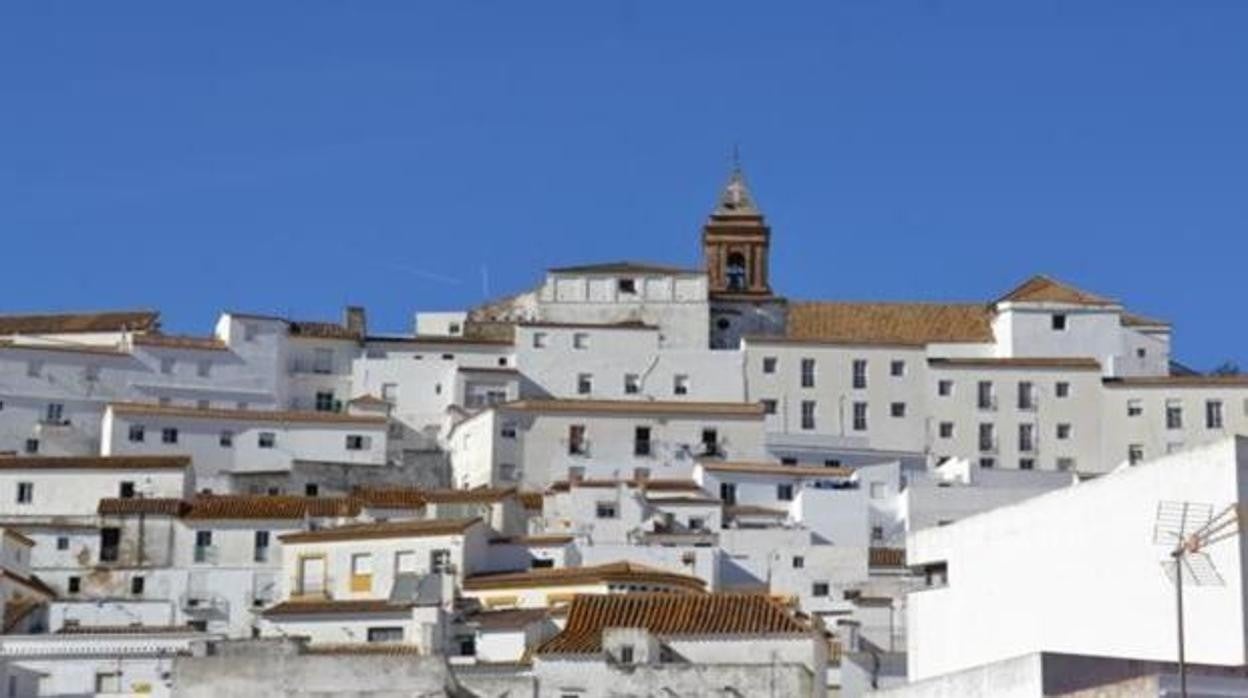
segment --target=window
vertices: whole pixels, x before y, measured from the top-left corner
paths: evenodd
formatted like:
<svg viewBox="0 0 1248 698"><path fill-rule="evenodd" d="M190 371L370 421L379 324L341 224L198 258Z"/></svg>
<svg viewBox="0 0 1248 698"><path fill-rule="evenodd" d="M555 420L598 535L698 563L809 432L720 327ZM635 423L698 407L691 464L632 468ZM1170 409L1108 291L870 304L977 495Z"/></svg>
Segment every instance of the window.
<svg viewBox="0 0 1248 698"><path fill-rule="evenodd" d="M800 361L800 385L804 388L811 388L815 386L815 379L816 363L814 358L802 358Z"/></svg>
<svg viewBox="0 0 1248 698"><path fill-rule="evenodd" d="M244 324L243 329L244 341L250 342L255 341L258 334L258 328L252 324Z"/></svg>
<svg viewBox="0 0 1248 698"><path fill-rule="evenodd" d="M1142 359L1146 357L1146 348L1136 348L1136 354L1137 358L1141 358Z"/></svg>
<svg viewBox="0 0 1248 698"><path fill-rule="evenodd" d="M29 504L33 502L33 494L34 482L18 482L17 487L16 502L19 504Z"/></svg>
<svg viewBox="0 0 1248 698"><path fill-rule="evenodd" d="M1059 440L1067 440L1070 438L1072 430L1072 425L1069 423L1058 423L1056 426L1056 438Z"/></svg>
<svg viewBox="0 0 1248 698"><path fill-rule="evenodd" d="M621 645L619 649L619 662L626 665L635 663L635 653L633 645Z"/></svg>
<svg viewBox="0 0 1248 698"><path fill-rule="evenodd" d="M640 385L639 376L636 374L625 374L624 379L624 393L630 395L640 393Z"/></svg>
<svg viewBox="0 0 1248 698"><path fill-rule="evenodd" d="M172 374L175 364L175 359L168 357L160 358L159 367L160 373L165 374Z"/></svg>
<svg viewBox="0 0 1248 698"><path fill-rule="evenodd" d="M506 367L508 364L508 358L504 356L498 357L497 361L497 365L501 367Z"/></svg>
<svg viewBox="0 0 1248 698"><path fill-rule="evenodd" d="M693 531L704 531L706 527L705 519L701 517L689 517L688 522L688 528Z"/></svg>
<svg viewBox="0 0 1248 698"><path fill-rule="evenodd" d="M119 556L120 540L120 528L112 527L100 528L100 543L99 556L100 562L116 562Z"/></svg>
<svg viewBox="0 0 1248 698"><path fill-rule="evenodd" d="M355 434L348 434L346 437L345 446L347 451L358 451L367 450L371 445L371 440L368 436Z"/></svg>
<svg viewBox="0 0 1248 698"><path fill-rule="evenodd" d="M319 495L319 485L316 483L305 483L304 490L305 496L310 497L315 497Z"/></svg>
<svg viewBox="0 0 1248 698"><path fill-rule="evenodd" d="M874 542L882 542L884 539L884 531L883 526L876 525L871 527L871 540Z"/></svg>
<svg viewBox="0 0 1248 698"><path fill-rule="evenodd" d="M812 585L812 596L817 597L828 597L830 588L828 582L814 582Z"/></svg>
<svg viewBox="0 0 1248 698"><path fill-rule="evenodd" d="M1132 444L1128 446L1128 462L1131 466L1136 464L1144 459L1144 449L1142 444Z"/></svg>
<svg viewBox="0 0 1248 698"><path fill-rule="evenodd" d="M1166 429L1181 429L1183 425L1181 400L1175 399L1168 399L1166 402Z"/></svg>
<svg viewBox="0 0 1248 698"><path fill-rule="evenodd" d="M398 551L395 556L395 568L396 574L414 574L418 572L417 565L417 557L415 551L408 550Z"/></svg>
<svg viewBox="0 0 1248 698"><path fill-rule="evenodd" d="M269 558L270 540L270 532L265 530L254 531L254 547L253 558L254 562L260 563L267 562Z"/></svg>
<svg viewBox="0 0 1248 698"><path fill-rule="evenodd" d="M791 564L793 569L804 569L804 556L793 556Z"/></svg>
<svg viewBox="0 0 1248 698"><path fill-rule="evenodd" d="M636 294L636 283L635 279L629 278L621 278L617 280L617 291L622 294Z"/></svg>
<svg viewBox="0 0 1248 698"><path fill-rule="evenodd" d="M634 455L644 457L652 455L651 428L647 426L636 426L634 432Z"/></svg>
<svg viewBox="0 0 1248 698"><path fill-rule="evenodd" d="M734 505L736 502L736 483L720 483L720 500L726 505Z"/></svg>
<svg viewBox="0 0 1248 698"><path fill-rule="evenodd" d="M533 348L538 349L545 348L548 343L548 336L546 332L535 332L532 337L532 344Z"/></svg>
<svg viewBox="0 0 1248 698"><path fill-rule="evenodd" d="M865 389L867 386L867 361L863 359L855 359L852 363L852 387L855 389Z"/></svg>
<svg viewBox="0 0 1248 698"><path fill-rule="evenodd" d="M178 429L171 427L162 428L162 443L167 444L174 444L178 443Z"/></svg>
<svg viewBox="0 0 1248 698"><path fill-rule="evenodd" d="M437 549L431 552L430 563L430 568L433 573L448 573L453 571L453 567L451 553L450 549Z"/></svg>
<svg viewBox="0 0 1248 698"><path fill-rule="evenodd" d="M1036 409L1036 403L1034 385L1031 381L1022 381L1018 383L1018 410L1032 410Z"/></svg>
<svg viewBox="0 0 1248 698"><path fill-rule="evenodd" d="M995 395L992 381L979 381L977 384L977 405L979 410L991 410L995 409L996 405Z"/></svg>
<svg viewBox="0 0 1248 698"><path fill-rule="evenodd" d="M764 374L773 374L776 372L777 364L777 357L770 356L768 357L763 357L762 362L762 370Z"/></svg>
<svg viewBox="0 0 1248 698"><path fill-rule="evenodd" d="M319 412L331 412L335 411L335 406L334 393L331 391L316 391L315 398L314 409Z"/></svg>
<svg viewBox="0 0 1248 698"><path fill-rule="evenodd" d="M682 374L674 375L673 384L673 391L674 395L682 396L689 394L690 380L688 375Z"/></svg>
<svg viewBox="0 0 1248 698"><path fill-rule="evenodd" d="M208 360L200 360L197 364L197 375L200 377L205 378L210 376L211 370L212 362Z"/></svg>
<svg viewBox="0 0 1248 698"><path fill-rule="evenodd" d="M901 377L905 375L905 360L892 360L890 363L890 375L894 377Z"/></svg>
<svg viewBox="0 0 1248 698"><path fill-rule="evenodd" d="M939 437L943 439L949 439L954 437L954 422L941 422L938 427L939 431Z"/></svg>
<svg viewBox="0 0 1248 698"><path fill-rule="evenodd" d="M890 413L893 418L903 418L906 414L906 404L903 402L893 402L890 406Z"/></svg>
<svg viewBox="0 0 1248 698"><path fill-rule="evenodd" d="M1141 399L1129 399L1127 402L1127 416L1132 417L1142 416L1143 412L1143 404Z"/></svg>
<svg viewBox="0 0 1248 698"><path fill-rule="evenodd" d="M265 449L271 449L275 447L276 441L276 434L273 432L260 432L257 437L258 448Z"/></svg>
<svg viewBox="0 0 1248 698"><path fill-rule="evenodd" d="M1067 398L1070 394L1070 383L1063 381L1055 382L1055 396L1058 398Z"/></svg>
<svg viewBox="0 0 1248 698"><path fill-rule="evenodd" d="M1074 458L1066 457L1060 457L1056 459L1056 467L1058 471L1066 472L1074 470L1076 462Z"/></svg>
<svg viewBox="0 0 1248 698"><path fill-rule="evenodd" d="M734 252L729 254L726 260L725 274L728 290L733 291L742 291L746 289L747 279L745 256L739 252Z"/></svg>
<svg viewBox="0 0 1248 698"><path fill-rule="evenodd" d="M404 641L404 632L402 627L396 626L387 626L383 627L371 627L367 628L366 638L368 643L400 643Z"/></svg>
<svg viewBox="0 0 1248 698"><path fill-rule="evenodd" d="M1019 451L1024 452L1030 452L1035 450L1035 425L1030 423L1018 424Z"/></svg>
<svg viewBox="0 0 1248 698"><path fill-rule="evenodd" d="M45 415L45 422L49 424L62 424L66 423L64 416L64 405L61 403L50 403L46 406Z"/></svg>
<svg viewBox="0 0 1248 698"><path fill-rule="evenodd" d="M592 374L582 373L577 375L577 393L581 395L588 395L592 393Z"/></svg>
<svg viewBox="0 0 1248 698"><path fill-rule="evenodd" d="M319 374L329 374L332 372L333 358L333 350L326 348L315 348L313 355L313 372Z"/></svg>
<svg viewBox="0 0 1248 698"><path fill-rule="evenodd" d="M128 437L130 442L142 443L145 439L145 429L143 425L139 424L133 424L129 426L128 433Z"/></svg>
<svg viewBox="0 0 1248 698"><path fill-rule="evenodd" d="M38 377L42 374L43 362L39 360L32 360L26 363L26 373L28 377Z"/></svg>
<svg viewBox="0 0 1248 698"><path fill-rule="evenodd" d="M131 481L123 481L119 483L119 498L126 499L134 498L136 493L135 483Z"/></svg>
<svg viewBox="0 0 1248 698"><path fill-rule="evenodd" d="M584 455L588 453L588 446L585 437L586 429L584 425L569 425L568 446L568 451L569 455Z"/></svg>
<svg viewBox="0 0 1248 698"><path fill-rule="evenodd" d="M229 430L223 430L219 435L219 446L225 448L231 448L233 444L234 433Z"/></svg>
<svg viewBox="0 0 1248 698"><path fill-rule="evenodd" d="M994 468L996 463L995 458L989 457L981 457L979 460L979 466L984 469L989 469Z"/></svg>
<svg viewBox="0 0 1248 698"><path fill-rule="evenodd" d="M852 407L853 413L853 431L866 431L868 428L868 403L864 402L854 402Z"/></svg>
<svg viewBox="0 0 1248 698"><path fill-rule="evenodd" d="M194 554L193 558L195 563L213 562L213 532L210 530L197 530L195 537L195 541Z"/></svg>
<svg viewBox="0 0 1248 698"><path fill-rule="evenodd" d="M765 415L776 415L778 406L776 399L763 399L761 401Z"/></svg>
<svg viewBox="0 0 1248 698"><path fill-rule="evenodd" d="M1205 405L1206 409L1206 427L1209 429L1223 429L1223 415L1222 402L1219 400L1208 400Z"/></svg>
<svg viewBox="0 0 1248 698"><path fill-rule="evenodd" d="M713 428L703 428L701 437L702 449L702 454L706 456L720 456L724 455L719 442L717 429Z"/></svg>
<svg viewBox="0 0 1248 698"><path fill-rule="evenodd" d="M351 568L350 591L354 593L370 592L372 588L372 555L368 553L354 553L350 557Z"/></svg>
<svg viewBox="0 0 1248 698"><path fill-rule="evenodd" d="M57 550L69 550L70 541L68 536L58 536L56 540L56 546Z"/></svg>
<svg viewBox="0 0 1248 698"><path fill-rule="evenodd" d="M943 379L938 381L937 386L937 394L942 397L947 397L952 395L953 391L953 380Z"/></svg>
<svg viewBox="0 0 1248 698"><path fill-rule="evenodd" d="M1067 315L1058 313L1051 316L1051 326L1054 331L1064 331L1067 327Z"/></svg>
<svg viewBox="0 0 1248 698"><path fill-rule="evenodd" d="M801 428L804 430L814 430L816 427L816 408L817 406L815 401L806 400L801 402Z"/></svg>
<svg viewBox="0 0 1248 698"><path fill-rule="evenodd" d="M794 494L794 488L792 483L781 483L776 485L776 497L778 501L792 501Z"/></svg>
<svg viewBox="0 0 1248 698"><path fill-rule="evenodd" d="M70 576L67 580L67 593L74 594L80 593L81 587L81 578L78 576Z"/></svg>
<svg viewBox="0 0 1248 698"><path fill-rule="evenodd" d="M1035 467L1035 460L1032 458L1021 458L1019 461L1019 470L1033 470Z"/></svg>
<svg viewBox="0 0 1248 698"><path fill-rule="evenodd" d="M577 332L573 334L572 343L574 349L581 350L587 349L589 345L589 334L584 332Z"/></svg>
<svg viewBox="0 0 1248 698"><path fill-rule="evenodd" d="M130 578L130 590L131 594L137 596L143 594L145 586L145 578L142 576L135 576Z"/></svg>
<svg viewBox="0 0 1248 698"><path fill-rule="evenodd" d="M981 452L991 452L996 450L996 443L994 427L993 423L981 423L978 427L978 447Z"/></svg>
<svg viewBox="0 0 1248 698"><path fill-rule="evenodd" d="M515 439L517 435L517 427L515 422L503 422L500 428L500 437L507 439Z"/></svg>
<svg viewBox="0 0 1248 698"><path fill-rule="evenodd" d="M24 452L27 454L34 454L38 453L39 447L39 440L34 438L27 438L24 443Z"/></svg>
<svg viewBox="0 0 1248 698"><path fill-rule="evenodd" d="M120 672L96 672L95 677L95 692L98 694L102 693L107 694L117 694L122 692L122 676Z"/></svg>
<svg viewBox="0 0 1248 698"><path fill-rule="evenodd" d="M618 517L618 509L615 501L601 501L596 503L596 518L601 519L614 519Z"/></svg>

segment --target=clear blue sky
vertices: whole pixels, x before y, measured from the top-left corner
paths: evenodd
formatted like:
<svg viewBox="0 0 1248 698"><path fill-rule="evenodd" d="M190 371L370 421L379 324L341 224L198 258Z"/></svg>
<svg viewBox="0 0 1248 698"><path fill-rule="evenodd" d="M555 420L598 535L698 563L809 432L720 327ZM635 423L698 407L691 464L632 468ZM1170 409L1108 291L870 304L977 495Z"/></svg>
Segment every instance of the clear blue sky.
<svg viewBox="0 0 1248 698"><path fill-rule="evenodd" d="M481 300L483 266L494 294L531 287L546 266L620 258L696 264L700 225L725 177L732 144L739 141L750 183L773 225L773 284L791 298L988 300L1035 271L1050 273L1175 322L1177 356L1203 369L1230 358L1248 367L1244 277L1248 234L1248 2L920 0L789 3L655 2L214 2L210 3L8 2L0 6L0 310L15 311L143 306L161 309L171 329L206 332L222 308L335 318L344 302L365 304L378 331L406 330L413 310L459 308Z"/></svg>

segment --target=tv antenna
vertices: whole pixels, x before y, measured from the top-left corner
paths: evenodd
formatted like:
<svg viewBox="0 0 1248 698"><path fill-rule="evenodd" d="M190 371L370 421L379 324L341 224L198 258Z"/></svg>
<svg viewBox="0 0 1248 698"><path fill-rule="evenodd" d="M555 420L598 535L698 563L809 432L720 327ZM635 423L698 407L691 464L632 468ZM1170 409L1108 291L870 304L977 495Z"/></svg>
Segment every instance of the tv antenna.
<svg viewBox="0 0 1248 698"><path fill-rule="evenodd" d="M1231 504L1215 513L1213 504L1181 501L1160 501L1158 506L1154 524L1154 543L1169 547L1169 559L1161 562L1162 568L1175 587L1176 599L1178 662L1181 698L1187 698L1186 666L1184 628L1183 584L1198 586L1221 586L1226 583L1205 550L1211 545L1238 535L1242 526L1237 505Z"/></svg>

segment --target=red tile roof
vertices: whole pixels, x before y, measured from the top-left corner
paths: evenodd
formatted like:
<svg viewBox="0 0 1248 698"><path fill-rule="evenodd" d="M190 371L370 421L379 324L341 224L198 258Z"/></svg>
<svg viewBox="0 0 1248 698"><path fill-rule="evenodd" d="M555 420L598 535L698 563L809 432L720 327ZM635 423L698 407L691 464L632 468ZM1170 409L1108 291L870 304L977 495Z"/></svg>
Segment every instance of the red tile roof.
<svg viewBox="0 0 1248 698"><path fill-rule="evenodd" d="M0 335L21 334L54 334L119 332L125 330L136 332L150 330L158 326L158 313L153 311L141 310L137 311L110 311L87 313L74 313L11 315L0 316Z"/></svg>
<svg viewBox="0 0 1248 698"><path fill-rule="evenodd" d="M786 334L782 337L765 337L749 338L751 342L782 342L913 346L918 347L931 343L986 343L995 341L991 327L992 311L986 304L964 303L808 302L796 302L789 305Z"/></svg>
<svg viewBox="0 0 1248 698"><path fill-rule="evenodd" d="M999 368L1003 369L1014 368L1057 369L1099 371L1101 367L1099 361L1093 358L1075 357L980 357L974 358L929 358L928 364L935 367L957 368L961 367L978 368Z"/></svg>
<svg viewBox="0 0 1248 698"><path fill-rule="evenodd" d="M222 341L214 337L208 337L176 335L153 334L138 334L133 337L133 344L141 346L148 346L175 349L215 351L226 351L230 348Z"/></svg>
<svg viewBox="0 0 1248 698"><path fill-rule="evenodd" d="M697 592L704 591L705 583L702 579L631 562L616 562L592 566L536 569L520 572L485 573L472 576L465 580L463 586L465 590L484 590L568 586L586 584L613 583L654 584L675 587Z"/></svg>
<svg viewBox="0 0 1248 698"><path fill-rule="evenodd" d="M177 498L105 498L100 500L97 509L97 513L102 516L117 515L132 515L141 513L147 515L181 516L189 506L184 500Z"/></svg>
<svg viewBox="0 0 1248 698"><path fill-rule="evenodd" d="M359 515L361 507L359 501L350 497L305 497L285 495L215 495L199 495L189 502L183 518L190 520L246 520L324 518L351 518Z"/></svg>
<svg viewBox="0 0 1248 698"><path fill-rule="evenodd" d="M326 599L315 600L291 600L280 603L264 611L263 616L299 615L308 614L352 614L397 613L406 612L412 607L412 603L394 603L387 599L332 600Z"/></svg>
<svg viewBox="0 0 1248 698"><path fill-rule="evenodd" d="M125 456L0 456L0 469L41 470L71 469L116 470L160 469L184 469L190 465L191 459L187 456L123 455Z"/></svg>
<svg viewBox="0 0 1248 698"><path fill-rule="evenodd" d="M464 533L472 526L480 522L478 517L468 519L435 519L351 524L315 530L289 533L278 537L285 543L326 542L351 540L380 539L459 535Z"/></svg>
<svg viewBox="0 0 1248 698"><path fill-rule="evenodd" d="M1118 305L1117 301L1093 294L1066 283L1045 275L1035 275L1022 283L1000 298L997 302L1043 302L1092 306Z"/></svg>
<svg viewBox="0 0 1248 698"><path fill-rule="evenodd" d="M810 627L768 597L760 594L715 593L700 595L664 594L578 595L574 598L564 630L538 647L536 654L594 654L602 651L603 631L609 628L643 628L660 638L688 636L810 636Z"/></svg>

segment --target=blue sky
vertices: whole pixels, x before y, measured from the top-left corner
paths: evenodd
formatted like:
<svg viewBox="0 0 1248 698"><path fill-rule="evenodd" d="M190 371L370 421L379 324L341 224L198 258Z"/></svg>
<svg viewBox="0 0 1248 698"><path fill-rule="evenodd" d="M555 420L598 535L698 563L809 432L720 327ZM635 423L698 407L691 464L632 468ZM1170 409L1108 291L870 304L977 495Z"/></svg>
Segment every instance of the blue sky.
<svg viewBox="0 0 1248 698"><path fill-rule="evenodd" d="M405 331L415 310L464 307L482 300L482 269L494 294L529 288L546 266L622 258L695 264L700 226L725 178L732 145L739 142L750 184L773 225L773 285L794 299L991 299L1034 272L1047 272L1176 323L1176 356L1202 369L1231 358L1248 368L1243 276L1248 238L1248 2L843 0L805 3L655 2L424 2L4 3L0 8L0 310L159 307L170 329L206 332L222 308L335 318L345 302L365 304L376 330Z"/></svg>

